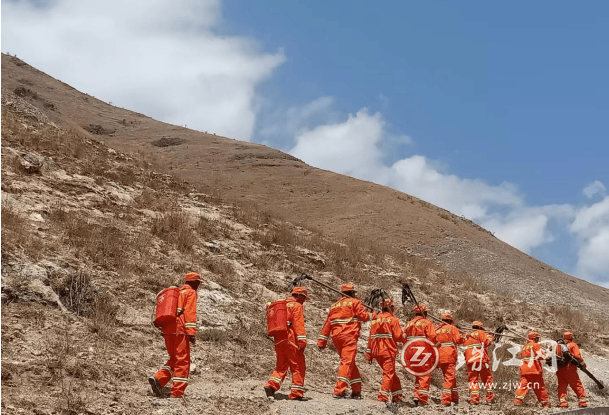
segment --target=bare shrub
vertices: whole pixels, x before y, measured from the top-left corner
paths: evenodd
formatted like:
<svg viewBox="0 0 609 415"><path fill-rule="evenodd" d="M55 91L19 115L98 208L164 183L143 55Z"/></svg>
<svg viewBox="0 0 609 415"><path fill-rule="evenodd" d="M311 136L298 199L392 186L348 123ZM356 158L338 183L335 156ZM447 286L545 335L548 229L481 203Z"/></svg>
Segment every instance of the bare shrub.
<svg viewBox="0 0 609 415"><path fill-rule="evenodd" d="M225 329L212 328L205 330L198 330L196 337L197 341L209 342L220 345L224 344L230 340L231 340L229 335Z"/></svg>
<svg viewBox="0 0 609 415"><path fill-rule="evenodd" d="M214 257L208 256L204 258L203 263L204 268L217 275L222 277L218 282L219 284L228 289L233 290L237 288L238 278L231 263L225 259L221 257Z"/></svg>
<svg viewBox="0 0 609 415"><path fill-rule="evenodd" d="M157 216L152 222L151 233L157 236L168 243L176 247L179 251L188 252L192 250L193 246L197 241L196 237L189 223L189 217L185 212L175 210L169 212L163 213Z"/></svg>
<svg viewBox="0 0 609 415"><path fill-rule="evenodd" d="M101 337L108 338L115 338L114 327L116 327L119 321L118 321L117 317L119 309L118 305L111 295L107 293L97 293L93 301L90 319L88 323L90 330L94 333L98 333Z"/></svg>
<svg viewBox="0 0 609 415"><path fill-rule="evenodd" d="M91 275L83 270L75 273L71 273L66 276L60 276L54 275L52 281L52 287L59 297L62 303L67 309L80 316L88 317L92 315L94 310L94 304L97 293L97 288L93 285Z"/></svg>
<svg viewBox="0 0 609 415"><path fill-rule="evenodd" d="M486 315L486 310L484 304L474 297L471 297L466 300L468 301L463 301L457 309L454 314L455 321L460 321L465 322L468 324L476 320L484 320L484 316Z"/></svg>

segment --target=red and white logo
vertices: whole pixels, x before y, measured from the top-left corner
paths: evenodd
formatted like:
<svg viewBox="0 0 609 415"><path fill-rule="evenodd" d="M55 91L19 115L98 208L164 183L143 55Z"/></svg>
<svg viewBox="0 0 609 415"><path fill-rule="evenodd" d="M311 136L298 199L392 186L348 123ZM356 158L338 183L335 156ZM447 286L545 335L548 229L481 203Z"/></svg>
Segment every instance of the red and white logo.
<svg viewBox="0 0 609 415"><path fill-rule="evenodd" d="M430 340L423 338L417 338L409 341L405 344L401 352L401 363L407 372L415 376L423 376L432 373L438 365L439 359L439 353L436 347Z"/></svg>

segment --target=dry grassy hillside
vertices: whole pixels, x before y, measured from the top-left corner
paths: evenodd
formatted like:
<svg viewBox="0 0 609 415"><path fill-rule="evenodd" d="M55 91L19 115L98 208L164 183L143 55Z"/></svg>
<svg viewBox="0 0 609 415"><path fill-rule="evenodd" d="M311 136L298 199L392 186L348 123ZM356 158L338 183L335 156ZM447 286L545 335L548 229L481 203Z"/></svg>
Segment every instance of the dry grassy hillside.
<svg viewBox="0 0 609 415"><path fill-rule="evenodd" d="M298 403L279 401L271 405L265 399L261 388L275 364L271 341L265 336L264 313L265 302L285 295L290 281L298 272L306 272L337 288L343 281L355 281L363 295L377 287L390 291L398 301L400 280L410 280L420 301L429 304L436 316L441 308L453 311L459 324L467 328L473 319L483 319L491 329L502 322L521 333L534 328L550 339L566 328L576 331L587 359L602 379L609 382L609 364L601 357L609 354L608 326L572 308L527 303L468 274L437 264L423 248L406 250L356 235L344 236L337 229L320 232L320 223L292 220L250 197L236 198L221 190L230 183L217 174L217 182L182 181L173 169L168 169L164 149L131 153L108 146L114 138L102 134L112 126L82 122L81 112L67 113L81 98L50 101L46 96L59 97L57 90L77 92L53 79L41 88L36 77L49 78L13 58L3 56L2 130L2 412L31 414L261 413L383 413L384 408L374 401L381 377L379 367L360 363L364 381L364 402L331 402L337 357L331 349L321 354L311 345L307 350L308 371L306 384L313 401ZM189 269L201 272L206 282L199 291L198 314L200 328L194 356L196 366L186 400L176 403L153 399L146 380L166 359L162 339L150 322L155 296L163 287L177 282ZM335 294L312 284L312 301L305 306L309 342L314 343ZM286 156L266 163L294 164L304 176L326 175L335 192L345 191L336 175L319 171ZM375 198L391 191L422 212L440 210L392 190L346 178L347 182L369 187ZM205 135L208 144L216 140L218 160L226 156L227 148L271 151L263 147ZM512 392L500 391L498 404L479 410L484 413L511 413ZM500 381L517 381L517 369L502 366L496 375ZM590 388L592 406L606 405L606 397ZM437 373L433 379L432 398L437 401L442 383ZM5 68L26 71L20 78L5 77ZM413 379L401 372L404 390L412 390ZM182 130L133 114L143 123ZM447 229L475 228L457 219ZM397 309L402 322L409 318L408 309ZM556 400L554 377L546 376L551 384L554 404ZM364 326L360 347L365 347L368 326ZM458 374L463 395L465 382L463 368ZM426 413L443 413L435 403ZM99 108L128 113L98 102ZM16 82L28 87L11 87ZM507 354L505 345L498 354ZM530 406L519 413L530 413Z"/></svg>
<svg viewBox="0 0 609 415"><path fill-rule="evenodd" d="M249 201L273 216L342 240L354 240L361 244L371 243L389 249L421 254L456 272L463 271L489 285L495 286L526 301L547 305L568 304L587 313L608 317L609 290L566 274L525 254L497 239L489 232L468 220L396 190L311 167L289 155L259 144L247 143L160 122L134 112L112 106L50 77L14 57L2 55L2 85L5 90L17 93L59 125L87 132L100 141L122 151L140 154L164 170L203 189L209 194L220 196L225 200Z"/></svg>

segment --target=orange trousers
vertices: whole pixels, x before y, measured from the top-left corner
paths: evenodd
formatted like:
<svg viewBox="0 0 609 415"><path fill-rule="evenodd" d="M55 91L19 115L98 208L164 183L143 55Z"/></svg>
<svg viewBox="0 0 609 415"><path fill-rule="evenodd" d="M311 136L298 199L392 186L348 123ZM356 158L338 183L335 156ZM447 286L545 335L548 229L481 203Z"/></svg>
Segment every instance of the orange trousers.
<svg viewBox="0 0 609 415"><path fill-rule="evenodd" d="M265 387L271 387L276 391L280 389L281 384L287 375L288 367L292 374L292 382L289 400L304 396L304 384L306 369L304 351L294 345L287 340L275 345L276 359L276 366Z"/></svg>
<svg viewBox="0 0 609 415"><path fill-rule="evenodd" d="M494 385L493 376L488 363L479 364L476 363L467 365L468 373L468 383L470 394L470 404L479 404L480 400L480 386L482 385L486 390L485 400L489 403L494 401L496 396L494 392L492 392ZM480 378L481 384L479 381ZM480 370L473 370L478 369Z"/></svg>
<svg viewBox="0 0 609 415"><path fill-rule="evenodd" d="M413 394L414 398L418 399L420 404L427 404L429 399L429 391L431 380L432 374L422 376L415 376L415 386Z"/></svg>
<svg viewBox="0 0 609 415"><path fill-rule="evenodd" d="M164 334L166 348L169 354L169 359L165 365L158 371L154 375L158 380L161 387L164 387L169 381L173 380L173 384L171 390L171 397L182 397L188 384L190 365L190 345L188 336L184 334Z"/></svg>
<svg viewBox="0 0 609 415"><path fill-rule="evenodd" d="M383 379L377 399L378 400L384 402L388 401L391 402L398 402L402 400L402 393L400 380L396 373L395 364L396 355L387 355L385 356L377 356L376 359L383 371Z"/></svg>
<svg viewBox="0 0 609 415"><path fill-rule="evenodd" d="M334 388L334 394L339 395L344 394L349 385L352 393L361 393L361 376L355 361L357 353L357 338L351 337L339 337L341 336L332 338L334 345L340 356L340 365L338 371L337 381Z"/></svg>
<svg viewBox="0 0 609 415"><path fill-rule="evenodd" d="M557 371L558 385L558 395L561 407L568 407L567 397L568 387L570 386L578 398L580 407L586 407L587 405L586 394L582 383L578 374L576 366L569 364L563 367L559 367Z"/></svg>
<svg viewBox="0 0 609 415"><path fill-rule="evenodd" d="M458 391L456 390L457 386L456 379L456 362L454 363L440 363L439 366L442 371L444 378L444 382L443 389L441 397L441 404L448 405L452 402L458 403L459 399Z"/></svg>
<svg viewBox="0 0 609 415"><path fill-rule="evenodd" d="M521 374L521 376L519 384L515 394L514 405L521 405L529 389L533 389L537 397L538 401L542 403L543 407L549 407L550 405L548 393L543 379L543 375L539 374Z"/></svg>

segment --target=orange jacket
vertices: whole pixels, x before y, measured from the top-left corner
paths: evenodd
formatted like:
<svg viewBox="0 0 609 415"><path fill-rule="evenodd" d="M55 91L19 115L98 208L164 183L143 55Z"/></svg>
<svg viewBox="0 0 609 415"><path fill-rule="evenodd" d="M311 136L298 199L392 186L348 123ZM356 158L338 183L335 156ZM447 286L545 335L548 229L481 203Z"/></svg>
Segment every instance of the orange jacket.
<svg viewBox="0 0 609 415"><path fill-rule="evenodd" d="M520 368L521 375L532 374L540 375L543 374L542 362L546 357L542 350L540 345L534 341L528 341L524 346L520 354L522 361Z"/></svg>
<svg viewBox="0 0 609 415"><path fill-rule="evenodd" d="M583 358L580 351L578 346L575 342L571 341L567 341L566 344L569 354L577 360L582 363L583 363ZM556 346L556 354L557 356L561 356L563 355L561 345L559 344L557 345Z"/></svg>
<svg viewBox="0 0 609 415"><path fill-rule="evenodd" d="M292 344L299 348L304 350L307 344L303 305L294 299L296 298L290 296L286 298L287 316L287 320L288 330L287 334L282 334L274 336L274 341L276 345L287 340Z"/></svg>
<svg viewBox="0 0 609 415"><path fill-rule="evenodd" d="M436 339L439 349L439 364L448 363L454 363L458 361L457 345L462 344L465 340L461 335L459 331L455 326L442 322L436 329Z"/></svg>
<svg viewBox="0 0 609 415"><path fill-rule="evenodd" d="M356 298L344 296L330 307L329 313L319 336L318 343L318 347L325 347L330 336L335 337L353 337L358 340L360 334L361 322L368 321L376 317L376 314L368 312L362 301Z"/></svg>
<svg viewBox="0 0 609 415"><path fill-rule="evenodd" d="M465 355L466 363L471 365L477 362L484 363L488 363L490 360L487 349L492 343L492 338L488 336L483 329L477 329L466 335L466 338L463 344L465 347Z"/></svg>
<svg viewBox="0 0 609 415"><path fill-rule="evenodd" d="M196 321L197 291L192 288L189 284L185 284L179 288L180 290L177 307L178 314L175 323L168 324L162 328L162 334L185 334L191 336L195 336L197 327Z"/></svg>
<svg viewBox="0 0 609 415"><path fill-rule="evenodd" d="M436 344L436 334L434 326L430 321L422 316L416 316L407 323L404 329L405 340L407 341L411 340L415 338L426 338Z"/></svg>
<svg viewBox="0 0 609 415"><path fill-rule="evenodd" d="M404 343L403 333L398 319L390 312L384 312L371 321L370 334L366 352L366 360L379 356L387 356L395 358L397 354L397 342Z"/></svg>

